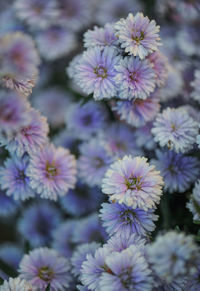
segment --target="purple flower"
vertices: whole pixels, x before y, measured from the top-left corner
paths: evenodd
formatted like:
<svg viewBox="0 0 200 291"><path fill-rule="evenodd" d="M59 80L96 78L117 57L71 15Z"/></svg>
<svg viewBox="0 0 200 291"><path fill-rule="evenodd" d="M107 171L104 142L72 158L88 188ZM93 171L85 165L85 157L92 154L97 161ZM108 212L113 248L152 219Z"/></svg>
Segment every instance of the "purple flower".
<svg viewBox="0 0 200 291"><path fill-rule="evenodd" d="M39 248L32 251L27 255L24 255L20 263L19 268L20 278L25 279L29 282L39 290L44 290L47 286L50 282L52 291L64 291L69 285L70 279L71 281L70 274L70 268L69 261L65 258L60 256L55 250L47 248Z"/></svg>
<svg viewBox="0 0 200 291"><path fill-rule="evenodd" d="M92 187L95 186L100 186L101 184L102 179L105 173L113 159L109 156L104 147L100 144L100 140L96 138L94 138L87 142L81 144L80 149L80 156L78 160L78 168L79 172L78 173L81 180L83 182Z"/></svg>
<svg viewBox="0 0 200 291"><path fill-rule="evenodd" d="M119 88L118 89L119 91L117 96L122 99L132 99L136 98L145 99L154 91L156 82L155 73L152 68L150 64L147 60L140 60L139 58L135 58L131 56L132 57L126 57L120 61L120 63L115 66L117 73L115 79L115 81Z"/></svg>
<svg viewBox="0 0 200 291"><path fill-rule="evenodd" d="M0 286L0 291L8 291L6 290L13 291L18 291L16 290L24 291L28 291L35 290L32 288L34 288L30 283L25 280L18 277L16 278L9 278L9 280L2 283L4 284Z"/></svg>
<svg viewBox="0 0 200 291"><path fill-rule="evenodd" d="M158 33L160 29L156 24L154 20L150 21L148 17L144 17L143 13L138 13L134 16L130 12L126 19L121 19L115 24L116 34L121 44L121 47L125 49L125 52L135 56L139 56L140 59L143 59L150 53L157 50L160 43L160 39Z"/></svg>
<svg viewBox="0 0 200 291"><path fill-rule="evenodd" d="M10 266L14 268L15 269L17 269L19 262L20 262L23 255L23 251L20 247L13 243L8 242L4 242L4 243L0 245L0 256L1 260L2 260Z"/></svg>
<svg viewBox="0 0 200 291"><path fill-rule="evenodd" d="M196 70L194 73L194 77L195 77L193 81L190 83L192 84L190 84L193 89L192 94L191 92L191 96L192 98L200 103L200 70Z"/></svg>
<svg viewBox="0 0 200 291"><path fill-rule="evenodd" d="M180 153L176 153L172 151L164 151L164 152L157 150L156 152L157 160L154 160L153 162L158 170L160 170L162 176L164 180L164 189L170 193L177 192L185 192L190 187L191 183L195 181L199 173L199 169L198 166L199 162L197 158L188 156L184 156L184 155Z"/></svg>
<svg viewBox="0 0 200 291"><path fill-rule="evenodd" d="M93 101L90 101L82 105L80 104L82 103L77 103L73 104L68 108L66 116L66 122L67 128L77 134L77 137L85 139L87 139L92 135L93 135L99 130L105 126L105 120L107 116L107 113L103 104L98 103Z"/></svg>
<svg viewBox="0 0 200 291"><path fill-rule="evenodd" d="M5 192L0 189L0 217L7 217L15 214L17 210L17 206L18 206L16 202L12 197L8 197Z"/></svg>
<svg viewBox="0 0 200 291"><path fill-rule="evenodd" d="M15 200L19 200L19 199L23 200L28 199L35 196L35 194L33 190L30 185L30 180L28 176L27 170L29 165L29 160L28 156L24 156L23 158L19 158L15 156L11 158L6 159L5 164L4 162L4 167L0 168L0 180L1 188L6 191L7 196L12 196Z"/></svg>
<svg viewBox="0 0 200 291"><path fill-rule="evenodd" d="M138 208L134 209L123 204L113 203L103 203L100 212L100 216L103 221L103 225L106 229L109 235L113 235L113 234L129 236L135 232L138 236L147 236L150 232L154 231L155 227L154 221L158 220L158 216L154 214L154 210L150 209L147 212L143 210Z"/></svg>
<svg viewBox="0 0 200 291"><path fill-rule="evenodd" d="M152 122L148 122L150 123L146 123L146 125L135 130L135 134L134 134L136 141L136 143L139 148L142 147L148 150L152 150L154 149L156 145L154 141L153 136L151 132L152 126Z"/></svg>
<svg viewBox="0 0 200 291"><path fill-rule="evenodd" d="M66 129L62 130L58 133L58 134L54 136L53 141L53 142L56 146L60 146L69 149L72 153L76 153L78 152L78 148L80 141L76 133L73 132L75 131L69 131Z"/></svg>
<svg viewBox="0 0 200 291"><path fill-rule="evenodd" d="M1 72L0 78L2 83L8 88L13 89L17 91L21 94L27 96L31 93L37 76L38 72L37 66L39 65L39 57L35 48L34 42L31 37L27 35L20 32L8 34L0 38L0 54L1 62L0 66Z"/></svg>
<svg viewBox="0 0 200 291"><path fill-rule="evenodd" d="M22 127L20 129L13 137L8 139L6 143L6 147L10 153L15 154L20 157L24 155L24 153L28 153L30 155L34 154L41 150L45 145L48 142L47 135L49 131L49 128L45 117L41 116L39 112L34 109L32 109L28 111L29 117L29 121Z"/></svg>
<svg viewBox="0 0 200 291"><path fill-rule="evenodd" d="M30 163L28 170L28 175L30 179L30 184L33 189L43 198L57 200L57 196L62 196L66 195L69 189L73 189L75 185L76 181L76 161L74 156L70 154L69 150L60 147L56 148L50 144L42 149L42 150L31 156Z"/></svg>
<svg viewBox="0 0 200 291"><path fill-rule="evenodd" d="M56 26L52 26L44 30L39 32L36 36L36 42L38 46L38 49L40 53L43 58L49 61L52 61L57 59L63 57L71 52L76 46L76 41L75 34L70 30L65 27Z"/></svg>
<svg viewBox="0 0 200 291"><path fill-rule="evenodd" d="M115 37L114 28L113 24L108 23L106 24L105 24L104 28L95 26L93 30L88 30L84 35L84 47L86 47L86 48L99 46L103 48L103 47L108 46L115 46L118 44L118 40L116 36Z"/></svg>
<svg viewBox="0 0 200 291"><path fill-rule="evenodd" d="M154 119L160 109L159 99L158 99L157 95L153 94L151 94L148 98L144 100L140 99L136 99L129 101L123 100L125 101L119 101L114 105L112 109L116 111L119 115L121 120L124 120L129 124L135 127L139 127L143 126L148 122Z"/></svg>
<svg viewBox="0 0 200 291"><path fill-rule="evenodd" d="M187 113L185 110L181 109L169 108L169 107L162 112L163 113L158 114L153 126L152 133L154 136L154 140L159 143L161 147L168 146L169 149L173 149L177 152L185 152L192 149L193 145L195 142L196 137L198 133L198 123L193 120Z"/></svg>
<svg viewBox="0 0 200 291"><path fill-rule="evenodd" d="M78 64L77 64L75 76L75 80L80 87L85 93L89 94L93 93L94 99L99 100L106 98L110 98L116 96L117 92L117 88L115 80L116 72L115 66L119 63L120 58L117 54L117 50L112 47L105 47L102 51L100 47L96 47L94 48L90 48L84 52L82 57Z"/></svg>
<svg viewBox="0 0 200 291"><path fill-rule="evenodd" d="M152 291L152 280L151 271L149 268L145 258L138 248L133 245L119 253L115 252L107 256L105 260L105 264L108 270L102 273L100 280L99 287L100 285L100 290L109 291L124 291L131 290L144 291L142 290L148 291Z"/></svg>
<svg viewBox="0 0 200 291"><path fill-rule="evenodd" d="M110 199L114 202L122 203L135 209L140 208L146 211L151 208L155 207L156 204L159 203L162 192L163 180L161 176L159 171L156 171L154 166L150 166L147 162L147 159L143 157L137 157L125 156L124 158L113 163L107 171L104 178L102 182L102 192L109 195Z"/></svg>
<svg viewBox="0 0 200 291"><path fill-rule="evenodd" d="M24 210L23 215L18 222L18 230L21 235L29 242L31 246L35 247L42 246L51 242L52 236L53 231L57 228L61 220L60 214L55 206L49 203L39 201L39 203L34 204L30 206Z"/></svg>

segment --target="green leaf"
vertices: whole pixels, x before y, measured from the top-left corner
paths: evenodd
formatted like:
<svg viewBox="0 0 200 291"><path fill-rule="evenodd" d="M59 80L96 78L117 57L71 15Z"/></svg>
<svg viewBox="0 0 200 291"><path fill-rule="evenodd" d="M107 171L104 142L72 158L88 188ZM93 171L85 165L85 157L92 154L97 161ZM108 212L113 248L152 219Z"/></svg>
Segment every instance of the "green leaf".
<svg viewBox="0 0 200 291"><path fill-rule="evenodd" d="M177 225L176 224L175 229L178 233L179 232L181 231L179 226Z"/></svg>
<svg viewBox="0 0 200 291"><path fill-rule="evenodd" d="M50 283L49 283L45 290L46 291L50 291Z"/></svg>
<svg viewBox="0 0 200 291"><path fill-rule="evenodd" d="M0 269L10 277L17 277L18 275L18 273L9 265L2 260L0 258Z"/></svg>
<svg viewBox="0 0 200 291"><path fill-rule="evenodd" d="M4 281L0 276L0 285L3 285Z"/></svg>

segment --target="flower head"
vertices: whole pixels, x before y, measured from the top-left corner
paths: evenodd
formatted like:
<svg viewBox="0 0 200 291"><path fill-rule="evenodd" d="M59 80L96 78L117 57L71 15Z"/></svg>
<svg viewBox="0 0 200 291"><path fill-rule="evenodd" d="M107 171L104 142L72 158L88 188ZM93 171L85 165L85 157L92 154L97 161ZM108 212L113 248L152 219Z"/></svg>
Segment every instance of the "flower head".
<svg viewBox="0 0 200 291"><path fill-rule="evenodd" d="M30 184L33 189L43 198L57 200L57 196L62 196L66 195L69 189L73 189L76 181L76 161L73 155L70 154L69 150L60 147L56 148L50 144L42 149L41 151L36 153L32 156L31 155L30 164L28 170L28 175L30 179Z"/></svg>
<svg viewBox="0 0 200 291"><path fill-rule="evenodd" d="M47 286L50 282L52 290L59 291L64 291L69 285L70 279L71 281L69 270L70 272L70 268L69 261L65 258L60 256L55 250L51 249L44 247L46 248L41 248L35 249L28 254L24 255L20 263L19 268L20 278L25 279L29 282L39 290L44 290Z"/></svg>
<svg viewBox="0 0 200 291"><path fill-rule="evenodd" d="M117 92L117 87L114 80L116 73L115 65L117 65L119 61L119 56L117 56L117 51L112 47L106 47L102 50L99 46L94 48L90 48L82 54L83 55L76 68L75 79L78 85L82 88L85 93L89 94L93 93L94 99L99 100L106 98L110 98L115 96Z"/></svg>
<svg viewBox="0 0 200 291"><path fill-rule="evenodd" d="M143 157L136 157L126 156L121 160L119 160L113 163L107 171L104 178L102 182L102 189L103 193L108 194L111 200L114 202L122 203L135 209L140 208L146 211L151 208L155 207L156 203L159 203L162 193L162 189L163 181L160 172L156 171L154 166L150 166L147 162L147 159Z"/></svg>
<svg viewBox="0 0 200 291"><path fill-rule="evenodd" d="M14 197L7 196L5 192L0 189L0 217L8 217L15 214L16 213L18 204L16 202L13 198Z"/></svg>
<svg viewBox="0 0 200 291"><path fill-rule="evenodd" d="M153 126L152 132L154 136L154 140L159 143L161 147L166 146L171 149L175 150L177 152L185 152L191 149L195 143L195 139L198 133L198 123L193 120L187 113L185 110L181 109L168 108L158 115Z"/></svg>
<svg viewBox="0 0 200 291"><path fill-rule="evenodd" d="M194 79L191 83L191 85L193 89L192 94L191 92L191 97L195 100L197 100L200 104L200 70L196 70L194 74L195 78Z"/></svg>
<svg viewBox="0 0 200 291"><path fill-rule="evenodd" d="M25 280L18 277L16 278L9 278L9 280L8 281L4 281L3 285L0 286L0 291L31 291L35 291L35 289L30 283Z"/></svg>
<svg viewBox="0 0 200 291"><path fill-rule="evenodd" d="M156 82L155 73L152 68L150 64L147 60L140 60L139 58L135 58L131 56L132 57L126 57L121 59L120 63L115 66L117 73L115 79L115 81L118 86L118 94L119 98L124 99L128 99L130 100L136 98L145 99L154 91Z"/></svg>
<svg viewBox="0 0 200 291"><path fill-rule="evenodd" d="M121 19L115 24L116 34L118 38L122 48L124 48L126 52L135 56L139 56L140 60L144 58L150 53L157 50L160 43L160 39L158 33L160 29L156 24L154 20L150 21L148 17L144 17L143 13L138 13L134 16L130 12L126 19Z"/></svg>

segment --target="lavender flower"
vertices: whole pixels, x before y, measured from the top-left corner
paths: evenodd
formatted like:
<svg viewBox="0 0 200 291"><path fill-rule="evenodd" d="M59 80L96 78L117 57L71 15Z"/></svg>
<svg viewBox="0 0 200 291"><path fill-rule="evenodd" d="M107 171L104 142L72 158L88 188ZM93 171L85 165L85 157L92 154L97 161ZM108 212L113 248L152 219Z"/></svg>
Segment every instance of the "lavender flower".
<svg viewBox="0 0 200 291"><path fill-rule="evenodd" d="M151 132L151 130L153 126L152 122L148 122L150 123L146 123L146 125L135 130L135 134L134 134L136 141L136 143L139 148L142 147L148 150L152 150L154 149L156 145L154 141L153 136Z"/></svg>
<svg viewBox="0 0 200 291"><path fill-rule="evenodd" d="M143 13L138 13L134 16L130 12L126 19L120 19L115 25L116 35L119 39L120 44L121 42L121 47L125 49L125 52L131 54L135 56L139 56L140 59L143 59L150 53L157 50L160 43L160 39L158 33L160 29L156 24L154 20L150 21L148 17L144 17Z"/></svg>
<svg viewBox="0 0 200 291"><path fill-rule="evenodd" d="M168 61L165 55L163 55L160 51L156 51L148 56L148 59L152 65L156 75L156 84L159 88L160 87L164 86L168 76Z"/></svg>
<svg viewBox="0 0 200 291"><path fill-rule="evenodd" d="M119 92L118 94L119 98L124 99L128 99L130 100L135 98L146 99L155 88L156 81L155 77L155 73L152 68L150 64L147 60L140 60L139 58L135 58L131 56L132 57L126 57L120 61L120 63L115 66L117 73L114 79L119 88L118 87Z"/></svg>
<svg viewBox="0 0 200 291"><path fill-rule="evenodd" d="M29 121L16 133L14 137L10 138L5 142L6 146L6 147L10 153L15 154L20 157L24 155L24 153L28 153L30 155L34 154L41 150L45 145L48 141L47 136L49 129L47 122L45 117L41 116L39 112L34 109L32 109L28 111L29 117Z"/></svg>
<svg viewBox="0 0 200 291"><path fill-rule="evenodd" d="M182 192L186 191L195 180L199 174L198 163L199 165L198 159L194 157L186 156L180 153L176 153L173 151L164 151L164 152L157 150L156 152L157 160L153 161L157 169L159 169L164 180L164 189L170 193L177 192Z"/></svg>
<svg viewBox="0 0 200 291"><path fill-rule="evenodd" d="M16 202L12 197L8 197L5 192L0 189L0 217L7 217L15 214L17 210L17 206L18 206Z"/></svg>
<svg viewBox="0 0 200 291"><path fill-rule="evenodd" d="M33 190L30 186L30 180L27 172L29 164L29 158L26 156L22 157L24 158L19 158L15 156L11 158L6 159L5 164L4 162L4 167L0 168L0 180L1 188L6 191L7 196L12 196L15 200L19 200L19 199L23 200L28 199L35 196L35 194Z"/></svg>
<svg viewBox="0 0 200 291"><path fill-rule="evenodd" d="M1 62L0 67L1 71L0 78L1 82L8 88L13 89L17 91L21 94L27 96L31 93L37 76L38 72L37 66L39 65L39 58L33 42L32 38L27 35L20 32L8 34L0 38L0 54Z"/></svg>
<svg viewBox="0 0 200 291"><path fill-rule="evenodd" d="M23 255L23 251L20 247L13 243L8 242L4 242L4 243L0 245L0 259L2 260L10 266L14 268L16 270ZM7 278L7 276L5 273L5 277Z"/></svg>
<svg viewBox="0 0 200 291"><path fill-rule="evenodd" d="M3 285L0 286L0 291L19 291L17 290L24 291L34 291L35 289L30 283L23 279L21 279L18 277L16 278L9 278L9 280L8 281L4 281Z"/></svg>
<svg viewBox="0 0 200 291"><path fill-rule="evenodd" d="M158 115L154 123L154 128L153 126L152 132L154 136L154 140L159 143L161 147L166 146L171 149L175 150L177 152L185 152L191 149L195 143L195 139L198 133L198 123L193 120L187 113L184 109L176 109L167 107L168 108Z"/></svg>
<svg viewBox="0 0 200 291"><path fill-rule="evenodd" d="M113 203L103 203L100 212L100 216L103 221L103 225L106 229L109 235L115 234L129 236L133 233L135 233L139 236L146 236L155 229L154 221L158 220L158 216L154 214L154 210L151 209L146 212L143 210L138 208L134 209L123 204Z"/></svg>
<svg viewBox="0 0 200 291"><path fill-rule="evenodd" d="M116 70L115 67L119 62L120 57L117 55L117 51L112 47L106 47L102 50L98 46L94 48L90 48L84 52L81 59L77 65L76 70L75 79L77 83L85 93L89 94L93 93L94 99L99 100L106 98L110 98L115 96L117 92L117 87L115 83Z"/></svg>
<svg viewBox="0 0 200 291"><path fill-rule="evenodd" d="M191 82L191 86L193 89L193 93L192 91L191 96L192 98L200 103L200 70L196 70L194 74L194 78L195 76L194 80Z"/></svg>
<svg viewBox="0 0 200 291"><path fill-rule="evenodd" d="M69 150L60 147L56 148L51 144L43 148L43 150L33 155L30 160L30 164L27 172L30 179L30 184L33 189L43 198L57 200L57 196L65 196L69 189L73 189L76 181L76 161L73 155L70 154Z"/></svg>
<svg viewBox="0 0 200 291"><path fill-rule="evenodd" d="M102 189L103 193L108 194L111 200L115 202L122 203L128 206L135 208L140 208L146 211L151 208L155 207L156 203L159 203L162 194L162 190L163 180L158 171L156 171L154 166L150 166L147 162L147 159L143 157L136 157L126 156L121 160L117 161L113 163L107 171L104 178L102 182Z"/></svg>
<svg viewBox="0 0 200 291"><path fill-rule="evenodd" d="M200 180L199 178L196 182L192 192L192 196L191 194L189 203L187 203L187 207L193 215L193 220L199 222L200 220L200 214L199 210L200 204Z"/></svg>
<svg viewBox="0 0 200 291"><path fill-rule="evenodd" d="M51 241L53 232L58 226L61 220L60 214L56 208L56 207L51 204L47 203L39 202L41 203L34 204L30 206L24 210L23 215L18 222L18 230L21 235L29 242L31 246L35 247L42 246L49 243Z"/></svg>
<svg viewBox="0 0 200 291"><path fill-rule="evenodd" d="M200 287L199 277L200 275L200 266L198 262L197 267L197 271L194 275L189 277L186 285L184 290L187 291L197 291Z"/></svg>
<svg viewBox="0 0 200 291"><path fill-rule="evenodd" d="M52 291L64 291L69 285L70 280L71 280L69 272L70 268L69 262L66 258L59 256L55 250L46 248L39 248L32 251L27 255L24 255L20 263L19 268L20 278L25 279L29 282L39 290L44 290L47 286L50 282Z"/></svg>
<svg viewBox="0 0 200 291"><path fill-rule="evenodd" d="M152 94L145 100L140 99L136 99L129 101L123 100L125 101L119 101L111 108L114 110L119 114L121 120L124 120L129 124L135 127L139 127L143 126L148 122L154 119L160 109L159 99L158 99L157 95L153 94Z"/></svg>

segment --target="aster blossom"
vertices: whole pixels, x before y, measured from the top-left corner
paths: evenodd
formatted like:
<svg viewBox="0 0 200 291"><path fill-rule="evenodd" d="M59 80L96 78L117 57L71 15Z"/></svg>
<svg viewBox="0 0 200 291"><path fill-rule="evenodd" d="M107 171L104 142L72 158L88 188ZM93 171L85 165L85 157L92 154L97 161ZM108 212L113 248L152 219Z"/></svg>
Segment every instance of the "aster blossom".
<svg viewBox="0 0 200 291"><path fill-rule="evenodd" d="M74 188L76 180L76 161L73 155L70 154L69 150L60 147L56 148L50 144L45 147L39 152L31 156L30 163L27 172L30 179L30 185L41 197L53 200L57 200L57 197L66 195L67 191Z"/></svg>
<svg viewBox="0 0 200 291"><path fill-rule="evenodd" d="M94 99L99 100L106 98L110 98L115 96L117 92L117 86L114 79L116 75L116 71L115 67L118 63L120 58L117 54L117 50L111 47L106 47L102 50L98 47L93 47L95 48L90 48L86 51L83 54L77 65L76 70L75 79L77 83L80 87L85 93L89 94L93 93Z"/></svg>
<svg viewBox="0 0 200 291"><path fill-rule="evenodd" d="M200 70L196 70L194 74L195 78L191 83L191 85L193 89L192 94L191 92L191 96L192 98L200 103Z"/></svg>
<svg viewBox="0 0 200 291"><path fill-rule="evenodd" d="M130 100L136 98L145 99L154 91L156 82L155 73L152 68L150 64L147 60L140 60L139 58L135 58L131 56L132 57L126 57L120 60L120 63L115 66L117 73L115 79L115 81L118 86L118 97L122 99L128 99Z"/></svg>
<svg viewBox="0 0 200 291"><path fill-rule="evenodd" d="M148 59L152 65L154 71L156 75L156 84L159 88L160 87L164 86L168 76L168 61L165 55L164 55L159 51L155 51L157 52L154 52L148 56Z"/></svg>
<svg viewBox="0 0 200 291"><path fill-rule="evenodd" d="M185 152L191 149L196 140L195 140L198 133L198 123L193 120L187 113L185 110L181 109L169 108L169 107L158 115L153 125L152 133L154 136L154 140L159 143L161 147L168 146L169 149L173 149L177 152Z"/></svg>
<svg viewBox="0 0 200 291"><path fill-rule="evenodd" d="M47 286L50 282L52 291L63 291L69 287L69 283L71 280L69 272L70 267L69 262L66 258L60 256L55 250L44 247L44 248L35 249L28 254L23 257L20 263L19 268L20 278L24 279L31 283L32 285L36 287L38 291L43 291Z"/></svg>
<svg viewBox="0 0 200 291"><path fill-rule="evenodd" d="M116 34L118 38L122 48L124 48L126 53L129 53L130 55L139 56L140 59L143 59L150 53L157 50L160 43L160 39L158 33L160 29L156 24L154 20L150 21L148 17L144 17L143 13L138 13L134 16L130 12L126 19L122 19L115 24Z"/></svg>
<svg viewBox="0 0 200 291"><path fill-rule="evenodd" d="M124 156L123 159L117 161L113 163L107 171L103 180L102 181L102 193L109 195L110 199L114 202L122 203L133 208L140 208L146 211L154 207L160 201L160 197L162 194L163 179L162 178L159 171L156 171L154 166L150 166L146 158L140 157Z"/></svg>
<svg viewBox="0 0 200 291"><path fill-rule="evenodd" d="M9 278L9 280L8 281L4 281L3 285L0 286L0 291L36 291L35 287L33 287L30 283L23 279L21 279L18 277L16 278Z"/></svg>

